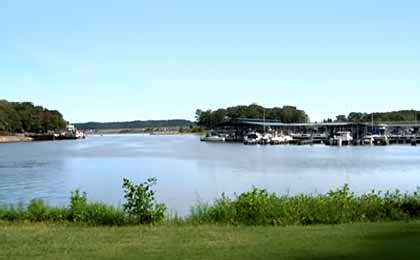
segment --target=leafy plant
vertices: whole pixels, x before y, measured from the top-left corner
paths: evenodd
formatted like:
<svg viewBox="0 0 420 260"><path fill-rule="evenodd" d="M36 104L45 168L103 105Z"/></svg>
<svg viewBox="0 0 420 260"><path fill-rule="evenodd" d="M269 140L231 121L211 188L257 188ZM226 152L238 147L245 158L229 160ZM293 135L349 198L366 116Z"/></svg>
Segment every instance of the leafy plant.
<svg viewBox="0 0 420 260"><path fill-rule="evenodd" d="M43 200L39 199L33 199L28 206L27 211L28 216L31 221L44 221L48 219L48 207Z"/></svg>
<svg viewBox="0 0 420 260"><path fill-rule="evenodd" d="M149 178L144 182L138 185L133 184L132 182L127 179L123 179L123 189L125 194L124 197L126 201L123 205L123 209L129 216L131 220L137 223L144 224L150 224L162 221L165 215L166 207L164 204L160 204L155 201L155 194L151 187L156 184L157 180L154 178Z"/></svg>
<svg viewBox="0 0 420 260"><path fill-rule="evenodd" d="M71 220L75 222L82 222L86 221L86 217L85 214L88 203L87 200L87 194L84 192L80 192L79 190L75 190L77 191L71 192L70 204Z"/></svg>

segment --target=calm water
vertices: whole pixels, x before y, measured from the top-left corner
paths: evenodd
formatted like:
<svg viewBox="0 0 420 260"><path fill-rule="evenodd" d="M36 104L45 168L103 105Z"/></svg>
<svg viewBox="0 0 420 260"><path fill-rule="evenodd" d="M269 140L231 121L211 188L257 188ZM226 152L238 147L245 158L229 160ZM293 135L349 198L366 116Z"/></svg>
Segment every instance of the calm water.
<svg viewBox="0 0 420 260"><path fill-rule="evenodd" d="M399 189L403 191L414 191L420 184L420 147L402 146L374 147L281 146L246 146L239 144L219 144L201 143L197 136L162 136L117 135L113 136L92 136L85 140L57 142L45 142L0 144L0 204L27 203L32 197L42 198L52 205L67 205L70 191L80 189L87 192L90 200L101 201L118 205L122 202L122 179L126 177L136 182L140 182L149 177L157 177L159 183L156 187L158 199L180 214L188 213L190 206L198 201L211 201L223 192L230 195L248 190L254 185L280 194L311 193L322 193L348 183L356 193L367 192L373 189Z"/></svg>

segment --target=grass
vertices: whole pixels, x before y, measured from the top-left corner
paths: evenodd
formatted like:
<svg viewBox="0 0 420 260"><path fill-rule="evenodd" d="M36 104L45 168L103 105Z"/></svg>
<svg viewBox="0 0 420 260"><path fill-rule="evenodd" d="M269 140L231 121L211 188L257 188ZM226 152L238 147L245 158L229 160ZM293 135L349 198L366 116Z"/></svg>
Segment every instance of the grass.
<svg viewBox="0 0 420 260"><path fill-rule="evenodd" d="M269 225L276 226L353 223L368 222L420 220L420 190L413 193L403 194L397 191L384 193L374 192L362 195L356 195L350 191L347 185L340 189L324 194L312 195L280 196L256 188L232 198L223 196L212 204L199 204L193 207L189 216L181 217L165 217L165 205L157 203L154 198L154 192L149 188L156 182L153 178L139 185L135 185L124 179L125 202L122 208L117 208L101 203L94 203L88 202L86 194L76 191L71 194L70 206L66 208L56 208L46 205L42 200L36 199L32 200L28 206L8 207L0 207L0 220L9 221L51 222L55 223L72 222L82 223L92 226L119 226L139 224L172 223L246 225Z"/></svg>
<svg viewBox="0 0 420 260"><path fill-rule="evenodd" d="M13 223L4 221L0 226L0 259L134 259L289 259L293 260L316 259L420 259L420 252L417 247L420 243L420 222L400 222L333 225L294 226L285 227L265 226L194 225L189 224L181 225L130 226L126 227L85 227L73 224Z"/></svg>
<svg viewBox="0 0 420 260"><path fill-rule="evenodd" d="M420 193L402 194L397 191L384 193L374 192L363 195L354 195L347 186L326 194L312 195L280 196L256 188L232 198L222 197L210 205L200 204L192 208L190 215L185 217L169 217L164 219L164 205L156 203L153 192L150 188L155 181L151 179L139 185L135 185L127 180L124 182L125 202L123 208L115 208L105 204L88 202L86 194L76 191L71 194L69 207L61 208L50 207L41 200L35 198L27 206L7 207L0 208L0 259L182 259L293 259L420 259L420 253L417 249L420 244Z"/></svg>

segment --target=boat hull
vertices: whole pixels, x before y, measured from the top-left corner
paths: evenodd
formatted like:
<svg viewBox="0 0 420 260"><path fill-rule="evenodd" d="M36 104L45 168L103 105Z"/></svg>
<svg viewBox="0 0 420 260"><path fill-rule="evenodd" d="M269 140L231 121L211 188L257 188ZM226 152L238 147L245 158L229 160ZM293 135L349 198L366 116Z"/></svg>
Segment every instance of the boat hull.
<svg viewBox="0 0 420 260"><path fill-rule="evenodd" d="M225 138L223 137L204 137L200 139L203 142L208 142L221 143L225 142Z"/></svg>

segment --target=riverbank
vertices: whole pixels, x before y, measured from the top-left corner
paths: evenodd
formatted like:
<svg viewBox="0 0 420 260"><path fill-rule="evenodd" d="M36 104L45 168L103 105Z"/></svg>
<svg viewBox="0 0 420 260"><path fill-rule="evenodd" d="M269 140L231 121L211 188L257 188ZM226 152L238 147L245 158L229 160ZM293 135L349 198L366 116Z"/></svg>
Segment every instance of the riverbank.
<svg viewBox="0 0 420 260"><path fill-rule="evenodd" d="M0 143L4 143L21 142L28 142L33 141L33 138L25 135L24 134L20 134L18 135L14 135L0 136Z"/></svg>
<svg viewBox="0 0 420 260"><path fill-rule="evenodd" d="M403 222L333 225L276 227L258 226L249 227L243 226L213 225L180 225L174 224L151 226L107 227L84 227L79 225L49 224L32 224L0 223L0 259L127 259L279 259L299 260L308 259L419 259L420 253L417 248L420 243L420 222Z"/></svg>
<svg viewBox="0 0 420 260"><path fill-rule="evenodd" d="M50 206L40 199L33 199L26 207L22 204L15 206L0 206L0 221L22 222L76 223L94 226L126 226L144 224L169 224L174 223L207 225L212 224L237 225L285 226L302 225L337 224L358 223L392 221L420 221L420 195L419 191L411 193L389 192L374 192L362 195L354 195L346 184L342 189L333 190L325 194L309 195L281 196L256 188L231 198L223 195L211 204L205 203L199 203L191 207L190 214L182 216L167 213L167 205L155 201L155 194L151 187L157 182L152 178L140 184L134 184L127 179L123 180L124 200L122 207L116 207L102 203L88 201L87 194L77 190L71 193L69 207L56 207Z"/></svg>

